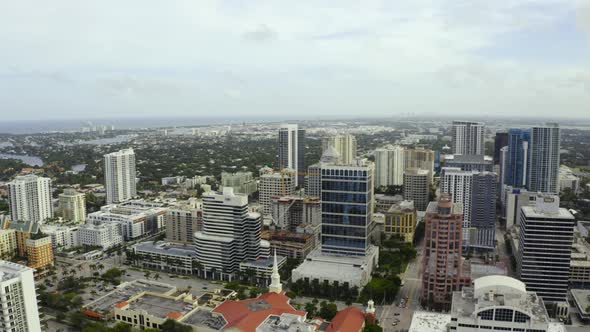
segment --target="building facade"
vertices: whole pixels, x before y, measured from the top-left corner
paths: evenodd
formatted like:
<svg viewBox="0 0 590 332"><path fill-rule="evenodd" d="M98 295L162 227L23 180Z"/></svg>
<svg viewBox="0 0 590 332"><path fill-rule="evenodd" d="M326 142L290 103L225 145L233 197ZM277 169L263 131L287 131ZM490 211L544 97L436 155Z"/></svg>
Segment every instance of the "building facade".
<svg viewBox="0 0 590 332"><path fill-rule="evenodd" d="M322 215L321 219L322 229L322 252L329 254L364 256L369 248L370 244L370 238L373 228L373 208L374 202L373 191L374 183L373 179L374 165L370 162L358 159L351 165L323 165L321 172L322 192L321 203Z"/></svg>
<svg viewBox="0 0 590 332"><path fill-rule="evenodd" d="M232 188L224 188L223 193L213 192L209 193L203 197L203 230L195 233L196 258L203 266L206 276L227 280L231 278L234 273L239 270L239 263L245 261L253 261L261 257L266 257L270 254L268 241L261 241L261 231L262 223L260 213L248 213L248 196L241 194L234 194Z"/></svg>
<svg viewBox="0 0 590 332"><path fill-rule="evenodd" d="M40 317L37 304L37 297L33 273L33 269L22 265L5 261L0 261L0 310L4 313L1 320L0 331L23 332L41 331Z"/></svg>
<svg viewBox="0 0 590 332"><path fill-rule="evenodd" d="M417 169L407 169L404 174L403 189L403 200L413 201L415 208L419 211L425 211L429 203L430 188L431 182L431 176L429 170Z"/></svg>
<svg viewBox="0 0 590 332"><path fill-rule="evenodd" d="M8 184L9 190L9 201L12 221L39 222L43 222L48 219L53 217L53 212L51 182L50 178L41 177L31 174L30 175L18 176Z"/></svg>
<svg viewBox="0 0 590 332"><path fill-rule="evenodd" d="M69 188L65 189L63 193L59 195L59 211L61 216L64 220L82 224L86 222L86 201L84 193L80 193L73 189Z"/></svg>
<svg viewBox="0 0 590 332"><path fill-rule="evenodd" d="M463 206L459 203L454 203L449 194L442 194L438 202L431 202L428 206L425 217L425 236L423 254L423 270L421 296L422 305L439 310L450 309L452 293L459 290L470 281L468 277L463 274L462 244Z"/></svg>
<svg viewBox="0 0 590 332"><path fill-rule="evenodd" d="M194 241L194 233L201 230L202 222L202 210L195 207L185 206L183 207L175 207L168 209L165 215L166 233L166 240L170 242L188 244L192 244Z"/></svg>
<svg viewBox="0 0 590 332"><path fill-rule="evenodd" d="M93 246L102 247L103 249L107 249L119 245L123 243L123 237L121 233L121 229L119 225L106 223L97 225L86 223L88 224L81 225L78 229L78 238L80 245L87 246Z"/></svg>
<svg viewBox="0 0 590 332"><path fill-rule="evenodd" d="M278 138L278 160L279 170L290 169L298 173L295 179L295 186L303 185L305 180L304 174L305 168L305 130L299 129L297 124L288 124L283 126L279 129Z"/></svg>
<svg viewBox="0 0 590 332"><path fill-rule="evenodd" d="M415 168L428 170L432 176L435 171L434 167L435 155L434 151L429 149L417 148L412 149L406 148L404 151L404 170Z"/></svg>
<svg viewBox="0 0 590 332"><path fill-rule="evenodd" d="M235 172L237 173L222 172L221 177L223 187L230 187L234 188L234 192L239 193L250 195L257 191L257 186L256 181L253 176L252 172Z"/></svg>
<svg viewBox="0 0 590 332"><path fill-rule="evenodd" d="M287 196L293 195L295 192L297 177L293 170L288 169L284 169L279 172L269 172L263 173L262 169L259 183L259 203L263 206L263 215L270 215L272 212L272 199L276 197Z"/></svg>
<svg viewBox="0 0 590 332"><path fill-rule="evenodd" d="M531 134L530 130L524 129L510 129L508 133L508 155L506 167L506 171L504 175L504 184L517 188L525 188L527 184L529 161L530 136Z"/></svg>
<svg viewBox="0 0 590 332"><path fill-rule="evenodd" d="M16 232L14 229L2 229L0 232L0 259L8 260L12 258L16 255L17 251Z"/></svg>
<svg viewBox="0 0 590 332"><path fill-rule="evenodd" d="M111 153L104 155L103 161L103 165L105 177L106 198L107 204L119 203L131 199L136 196L136 164L134 151L130 148Z"/></svg>
<svg viewBox="0 0 590 332"><path fill-rule="evenodd" d="M374 150L375 162L375 186L376 188L384 186L401 185L403 184L403 178L405 167L404 157L405 155L404 148L400 146L386 146L386 147Z"/></svg>
<svg viewBox="0 0 590 332"><path fill-rule="evenodd" d="M456 155L485 155L485 150L484 137L485 127L484 123L480 122L458 121L452 121L452 152Z"/></svg>
<svg viewBox="0 0 590 332"><path fill-rule="evenodd" d="M552 123L542 127L534 127L531 129L530 146L530 155L528 171L528 178L527 183L529 191L558 194L559 190L560 145L560 129L557 123Z"/></svg>
<svg viewBox="0 0 590 332"><path fill-rule="evenodd" d="M53 245L52 240L50 236L45 236L40 238L32 237L26 240L26 251L28 266L38 270L47 268L54 265Z"/></svg>
<svg viewBox="0 0 590 332"><path fill-rule="evenodd" d="M417 213L412 201L402 201L390 207L388 211L384 213L385 219L383 231L387 237L398 236L408 243L412 243L414 239L414 235L417 224Z"/></svg>
<svg viewBox="0 0 590 332"><path fill-rule="evenodd" d="M533 291L543 298L544 303L558 303L566 301L570 271L570 267L575 219L567 209L559 207L559 196L539 194L533 206L523 206L521 210L519 248L517 258L517 271L520 280L524 282L528 290Z"/></svg>
<svg viewBox="0 0 590 332"><path fill-rule="evenodd" d="M352 135L346 134L344 135L338 135L325 138L322 141L322 150L325 151L328 149L328 146L332 146L336 150L340 156L343 164L348 164L352 162L356 159L357 149L357 145L356 138Z"/></svg>

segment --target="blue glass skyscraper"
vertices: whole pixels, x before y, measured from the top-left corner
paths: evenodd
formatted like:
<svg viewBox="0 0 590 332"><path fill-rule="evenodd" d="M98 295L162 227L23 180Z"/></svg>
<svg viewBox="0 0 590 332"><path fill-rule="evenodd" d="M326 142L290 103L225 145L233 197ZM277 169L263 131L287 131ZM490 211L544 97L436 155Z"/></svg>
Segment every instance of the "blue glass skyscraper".
<svg viewBox="0 0 590 332"><path fill-rule="evenodd" d="M527 179L529 159L529 148L531 133L530 129L510 129L508 133L508 158L507 165L504 176L504 184L510 186L518 188L523 188L527 186Z"/></svg>

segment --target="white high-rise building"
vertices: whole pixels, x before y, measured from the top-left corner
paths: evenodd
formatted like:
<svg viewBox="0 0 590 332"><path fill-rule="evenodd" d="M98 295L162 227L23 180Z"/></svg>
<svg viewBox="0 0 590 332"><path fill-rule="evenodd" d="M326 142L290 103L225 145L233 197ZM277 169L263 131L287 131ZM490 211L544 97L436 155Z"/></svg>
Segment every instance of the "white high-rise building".
<svg viewBox="0 0 590 332"><path fill-rule="evenodd" d="M529 191L558 194L559 190L560 146L560 129L558 124L554 123L549 123L543 127L533 127L531 130L528 172L528 179L527 183Z"/></svg>
<svg viewBox="0 0 590 332"><path fill-rule="evenodd" d="M453 154L460 155L485 155L485 150L484 137L485 127L484 123L480 122L458 121L452 121L452 148Z"/></svg>
<svg viewBox="0 0 590 332"><path fill-rule="evenodd" d="M304 159L305 153L305 130L299 129L297 124L286 124L279 129L278 140L278 162L279 170L287 169L291 169L298 173L295 179L295 186L304 185L304 181L305 163Z"/></svg>
<svg viewBox="0 0 590 332"><path fill-rule="evenodd" d="M32 268L6 261L0 261L0 309L3 314L0 320L0 332L26 332L41 331L41 327L37 302L33 272Z"/></svg>
<svg viewBox="0 0 590 332"><path fill-rule="evenodd" d="M62 218L67 221L72 221L78 223L84 223L86 219L86 205L85 194L76 191L76 190L68 188L69 189L65 189L63 193L59 195L59 210Z"/></svg>
<svg viewBox="0 0 590 332"><path fill-rule="evenodd" d="M403 178L405 166L404 157L405 155L403 146L392 146L390 145L380 149L376 149L374 153L375 157L375 187L377 188L383 186L397 185L399 186L403 185Z"/></svg>
<svg viewBox="0 0 590 332"><path fill-rule="evenodd" d="M24 176L17 176L13 181L9 183L9 193L11 216L12 221L19 221L42 222L49 218L53 217L53 210L51 198L51 179L34 175L26 175Z"/></svg>
<svg viewBox="0 0 590 332"><path fill-rule="evenodd" d="M346 134L348 135L339 135L328 137L323 139L322 144L322 150L325 152L328 148L328 146L332 146L338 153L340 156L342 164L350 164L355 160L357 152L357 145L356 138L352 135Z"/></svg>
<svg viewBox="0 0 590 332"><path fill-rule="evenodd" d="M119 203L133 198L136 194L136 168L135 155L134 150L130 148L104 155L104 163L105 183L107 198L107 204Z"/></svg>
<svg viewBox="0 0 590 332"><path fill-rule="evenodd" d="M222 193L216 192L207 193L203 197L203 222L202 231L195 233L194 237L197 255L197 259L202 265L208 276L227 280L231 280L232 275L239 270L240 263L246 261L253 261L261 257L268 257L270 253L270 246L268 242L261 240L261 231L262 223L260 213L248 212L248 196L243 194L234 194L232 187L225 187Z"/></svg>

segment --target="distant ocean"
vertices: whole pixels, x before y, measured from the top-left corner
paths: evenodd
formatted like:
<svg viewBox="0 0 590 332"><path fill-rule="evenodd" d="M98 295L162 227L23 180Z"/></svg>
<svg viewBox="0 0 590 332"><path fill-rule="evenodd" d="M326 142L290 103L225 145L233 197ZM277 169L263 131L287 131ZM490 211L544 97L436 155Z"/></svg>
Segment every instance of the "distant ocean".
<svg viewBox="0 0 590 332"><path fill-rule="evenodd" d="M0 121L0 134L25 134L42 133L60 131L71 131L80 130L82 127L91 125L100 125L115 126L115 129L130 129L181 126L201 126L218 124L222 125L229 124L251 123L284 121L285 119L281 117L275 117L262 116L258 117L211 117L207 118L185 117L155 118L124 118L102 119L91 119L87 120L79 119L49 120Z"/></svg>

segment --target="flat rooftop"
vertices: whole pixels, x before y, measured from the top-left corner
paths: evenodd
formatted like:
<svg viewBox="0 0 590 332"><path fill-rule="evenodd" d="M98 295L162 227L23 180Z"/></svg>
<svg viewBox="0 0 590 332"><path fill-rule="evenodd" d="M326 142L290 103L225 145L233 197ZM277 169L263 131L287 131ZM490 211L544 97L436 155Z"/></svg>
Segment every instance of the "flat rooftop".
<svg viewBox="0 0 590 332"><path fill-rule="evenodd" d="M192 245L183 245L175 244L167 242L158 242L154 244L154 243L150 241L148 242L142 242L133 246L137 251L145 252L163 255L169 255L187 257L196 257L196 247Z"/></svg>
<svg viewBox="0 0 590 332"><path fill-rule="evenodd" d="M451 321L451 315L447 314L438 313L432 312L416 311L413 315L410 327L408 332L447 332L447 326Z"/></svg>
<svg viewBox="0 0 590 332"><path fill-rule="evenodd" d="M107 313L113 310L113 306L117 303L123 302L143 292L148 292L160 294L169 294L175 291L176 287L171 285L141 279L124 283L120 285L114 290L99 298L85 305L84 308L99 313Z"/></svg>
<svg viewBox="0 0 590 332"><path fill-rule="evenodd" d="M221 330L227 323L227 322L222 315L213 313L212 311L200 308L199 309L191 313L182 320L182 323L191 325L200 326L204 326L210 328L214 330Z"/></svg>
<svg viewBox="0 0 590 332"><path fill-rule="evenodd" d="M153 316L165 318L171 313L179 313L184 315L193 309L192 304L185 302L181 299L177 300L149 294L146 294L129 303L129 309L134 311L139 310L144 311Z"/></svg>
<svg viewBox="0 0 590 332"><path fill-rule="evenodd" d="M275 332L278 330L288 332L294 332L307 331L308 324L302 321L302 317L298 315L284 313L280 316L274 315L269 316L261 325L257 327L257 331L267 332Z"/></svg>
<svg viewBox="0 0 590 332"><path fill-rule="evenodd" d="M584 311L584 312L579 313L584 317L590 318L590 312L586 312L586 307L587 309L590 305L590 289L571 289L570 292L575 303L578 308Z"/></svg>

